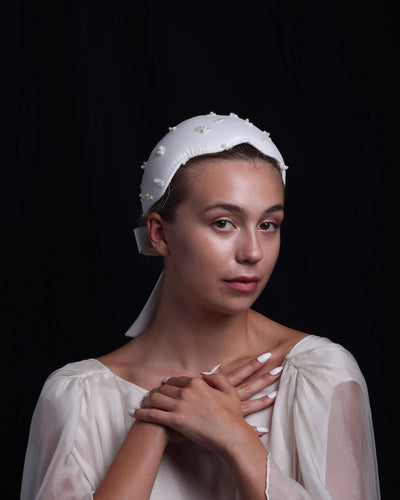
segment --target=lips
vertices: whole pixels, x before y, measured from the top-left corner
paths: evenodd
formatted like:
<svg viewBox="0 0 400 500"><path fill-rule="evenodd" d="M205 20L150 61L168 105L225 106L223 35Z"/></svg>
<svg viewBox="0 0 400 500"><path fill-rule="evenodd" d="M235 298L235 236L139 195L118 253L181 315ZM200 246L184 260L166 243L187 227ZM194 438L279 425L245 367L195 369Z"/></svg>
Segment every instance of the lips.
<svg viewBox="0 0 400 500"><path fill-rule="evenodd" d="M225 281L229 287L237 291L247 293L254 292L257 288L258 281L261 279L256 276L239 276Z"/></svg>

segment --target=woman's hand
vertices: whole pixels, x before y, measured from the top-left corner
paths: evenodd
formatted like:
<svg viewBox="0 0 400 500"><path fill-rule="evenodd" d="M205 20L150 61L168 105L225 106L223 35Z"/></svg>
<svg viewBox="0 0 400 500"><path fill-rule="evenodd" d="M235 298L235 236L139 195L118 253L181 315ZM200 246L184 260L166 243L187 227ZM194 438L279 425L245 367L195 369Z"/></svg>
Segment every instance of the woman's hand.
<svg viewBox="0 0 400 500"><path fill-rule="evenodd" d="M177 377L174 385L168 383L152 391L143 400L142 408L135 410L134 417L140 421L156 423L173 429L191 440L213 452L223 455L229 451L225 448L232 440L245 442L249 433L253 431L243 418L240 399L236 389L223 374L218 373L198 378Z"/></svg>
<svg viewBox="0 0 400 500"><path fill-rule="evenodd" d="M280 377L281 371L281 367L274 368L273 370L269 370L268 363L270 357L270 353L266 353L226 374L227 381L236 389L240 402L242 415L245 416L270 406L274 403L276 395L276 391L272 391L266 396L259 398L250 400L248 399L261 390L270 385ZM169 378L164 381L163 385L150 392L142 401L141 407L149 409L156 406L157 394L172 397L177 397L179 392L177 389L188 387L193 379L193 377L177 377ZM207 383L215 388L214 381L214 376L219 373L219 365L210 372L203 372L203 378ZM170 438L172 442L182 441L183 436L176 432L171 432ZM263 436L268 429L252 427L258 436ZM261 372L258 376L249 380L252 375L257 374L257 372Z"/></svg>
<svg viewBox="0 0 400 500"><path fill-rule="evenodd" d="M273 366L270 361L271 353L265 353L237 368L225 374L227 379L236 389L241 402L242 414L246 416L266 408L270 406L274 403L277 391L271 391L265 396L254 399L249 399L260 391L271 385L281 377L282 367L276 367L270 370ZM163 386L186 387L192 379L192 377L180 376L182 377L169 377L163 381ZM220 365L218 365L209 372L202 372L203 378L211 382L212 379L206 376L221 373ZM144 398L141 407L150 407L148 398ZM250 378L251 376L257 374L257 377ZM155 392L161 388L156 388Z"/></svg>

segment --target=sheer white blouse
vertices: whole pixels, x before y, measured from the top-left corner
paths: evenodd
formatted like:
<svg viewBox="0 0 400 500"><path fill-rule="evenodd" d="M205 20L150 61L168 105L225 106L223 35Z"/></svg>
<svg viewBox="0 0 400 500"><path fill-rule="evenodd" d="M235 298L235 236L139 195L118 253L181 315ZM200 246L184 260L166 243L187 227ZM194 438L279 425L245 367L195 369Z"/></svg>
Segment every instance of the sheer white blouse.
<svg viewBox="0 0 400 500"><path fill-rule="evenodd" d="M253 397L259 397L278 388L278 394L273 406L245 418L250 424L269 428L270 432L261 438L269 452L265 495L267 500L329 500L379 500L380 496L373 430L366 383L353 356L341 346L321 337L307 336L294 346L285 359L281 380ZM89 500L100 484L133 422L126 409L138 407L146 390L117 376L96 359L69 364L53 373L45 383L33 416L25 462L20 500L42 499ZM234 500L240 498L229 471L220 458L190 442L168 445L162 460L150 500Z"/></svg>

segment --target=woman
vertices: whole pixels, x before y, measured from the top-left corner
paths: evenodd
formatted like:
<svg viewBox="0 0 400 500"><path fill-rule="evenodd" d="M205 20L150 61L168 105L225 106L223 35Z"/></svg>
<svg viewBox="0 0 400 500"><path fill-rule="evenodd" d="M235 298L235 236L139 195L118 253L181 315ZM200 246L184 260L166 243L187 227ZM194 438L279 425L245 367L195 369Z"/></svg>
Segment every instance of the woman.
<svg viewBox="0 0 400 500"><path fill-rule="evenodd" d="M286 169L281 155L266 133L235 115L223 116L212 114L189 119L175 127L157 144L144 167L141 195L144 226L135 231L140 253L163 256L164 272L140 316L126 334L135 338L119 349L100 358L73 363L52 374L46 382L34 414L25 465L21 498L128 499L317 499L379 499L379 491L372 426L366 384L354 358L344 348L325 339L287 328L250 309L264 288L274 268L280 245L280 227L284 214L284 188Z"/></svg>

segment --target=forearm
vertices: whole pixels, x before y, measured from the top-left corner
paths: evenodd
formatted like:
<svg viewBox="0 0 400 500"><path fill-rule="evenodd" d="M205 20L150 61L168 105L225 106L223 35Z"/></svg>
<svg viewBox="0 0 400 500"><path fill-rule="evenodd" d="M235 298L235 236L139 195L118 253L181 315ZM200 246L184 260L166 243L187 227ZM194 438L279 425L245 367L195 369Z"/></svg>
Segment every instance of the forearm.
<svg viewBox="0 0 400 500"><path fill-rule="evenodd" d="M148 500L150 496L163 454L168 441L167 431L161 426L144 422L135 421L127 435L108 472L94 496L94 500L108 500L112 498L136 500Z"/></svg>
<svg viewBox="0 0 400 500"><path fill-rule="evenodd" d="M260 440L250 428L246 431L240 439L234 440L223 454L223 458L230 469L233 476L242 499L245 500L265 500L266 478L268 452Z"/></svg>

